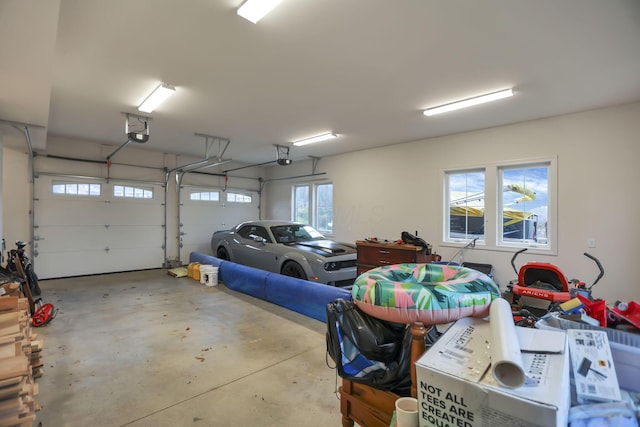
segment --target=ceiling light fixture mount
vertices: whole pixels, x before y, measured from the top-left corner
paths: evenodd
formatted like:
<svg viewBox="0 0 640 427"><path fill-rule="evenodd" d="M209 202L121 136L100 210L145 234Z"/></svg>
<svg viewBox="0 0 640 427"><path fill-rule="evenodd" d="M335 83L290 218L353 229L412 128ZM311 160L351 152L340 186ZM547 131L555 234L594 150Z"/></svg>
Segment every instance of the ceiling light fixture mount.
<svg viewBox="0 0 640 427"><path fill-rule="evenodd" d="M430 108L423 111L424 116L431 116L464 108L509 97L513 96L513 89L509 88L509 89L502 90L454 102Z"/></svg>
<svg viewBox="0 0 640 427"><path fill-rule="evenodd" d="M242 17L255 24L277 6L283 0L248 0L237 10L237 14Z"/></svg>
<svg viewBox="0 0 640 427"><path fill-rule="evenodd" d="M301 146L314 143L323 141L336 138L339 135L329 132L331 133L327 133L299 140L293 142L293 145L297 146Z"/></svg>
<svg viewBox="0 0 640 427"><path fill-rule="evenodd" d="M146 113L150 113L154 110L163 102L170 96L175 92L175 87L164 83L160 83L154 90L143 102L138 108L138 110Z"/></svg>

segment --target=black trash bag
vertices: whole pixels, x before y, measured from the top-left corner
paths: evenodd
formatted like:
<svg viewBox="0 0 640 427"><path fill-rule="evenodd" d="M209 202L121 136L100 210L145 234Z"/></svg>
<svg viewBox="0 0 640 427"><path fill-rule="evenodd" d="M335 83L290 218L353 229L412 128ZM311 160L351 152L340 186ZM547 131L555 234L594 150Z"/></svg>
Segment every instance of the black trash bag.
<svg viewBox="0 0 640 427"><path fill-rule="evenodd" d="M393 391L402 395L408 395L411 386L410 365L412 335L410 331L410 325L391 323L370 316L358 309L353 302L342 299L337 299L327 304L327 353L335 363L338 375L342 378L374 387L386 391Z"/></svg>

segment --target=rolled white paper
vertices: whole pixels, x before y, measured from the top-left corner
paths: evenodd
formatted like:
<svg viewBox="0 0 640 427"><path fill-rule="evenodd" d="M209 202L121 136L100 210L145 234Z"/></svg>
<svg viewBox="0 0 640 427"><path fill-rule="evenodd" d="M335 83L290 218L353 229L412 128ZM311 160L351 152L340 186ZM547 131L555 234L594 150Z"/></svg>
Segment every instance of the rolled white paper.
<svg viewBox="0 0 640 427"><path fill-rule="evenodd" d="M491 342L490 346L491 352L491 368L494 378L500 385L510 388L517 388L522 386L525 382L526 377L524 372L522 359L518 337L515 326L510 305L504 298L498 298L491 303L490 310Z"/></svg>

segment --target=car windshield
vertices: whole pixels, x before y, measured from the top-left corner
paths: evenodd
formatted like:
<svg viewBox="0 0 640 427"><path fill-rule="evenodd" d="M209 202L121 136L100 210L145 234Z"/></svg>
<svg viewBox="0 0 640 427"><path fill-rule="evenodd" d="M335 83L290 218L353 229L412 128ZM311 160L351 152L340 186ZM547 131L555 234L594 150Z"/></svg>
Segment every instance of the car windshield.
<svg viewBox="0 0 640 427"><path fill-rule="evenodd" d="M270 227L275 238L278 243L284 243L301 242L317 240L324 240L325 238L322 234L309 225L292 224L290 225L283 225Z"/></svg>

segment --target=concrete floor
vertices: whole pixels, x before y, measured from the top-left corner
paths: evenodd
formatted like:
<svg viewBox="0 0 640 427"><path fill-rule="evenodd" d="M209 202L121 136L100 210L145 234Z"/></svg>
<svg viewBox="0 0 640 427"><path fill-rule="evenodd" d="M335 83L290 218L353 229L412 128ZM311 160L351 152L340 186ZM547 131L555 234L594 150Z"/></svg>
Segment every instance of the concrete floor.
<svg viewBox="0 0 640 427"><path fill-rule="evenodd" d="M33 329L43 341L44 376L38 380L40 392L35 401L42 407L34 425L46 427L81 426L127 426L131 427L160 426L306 426L339 426L341 419L336 391L336 374L326 364L325 324L292 311L228 289L221 284L216 287L206 287L189 278L173 278L163 269L41 281L44 302L51 302L60 312L50 325Z"/></svg>

